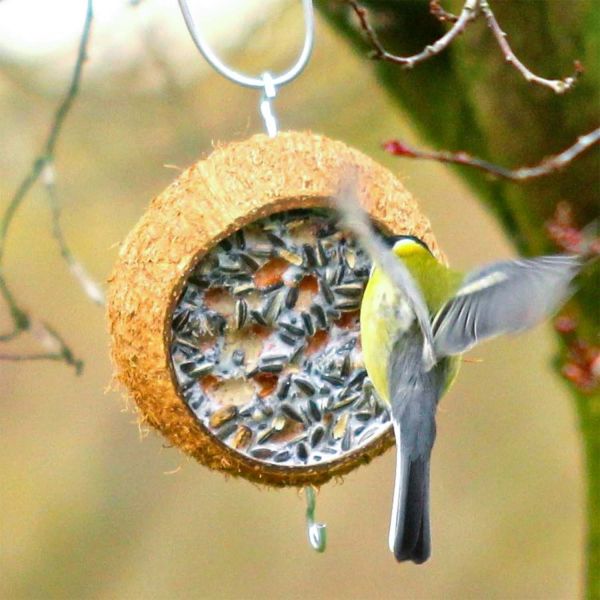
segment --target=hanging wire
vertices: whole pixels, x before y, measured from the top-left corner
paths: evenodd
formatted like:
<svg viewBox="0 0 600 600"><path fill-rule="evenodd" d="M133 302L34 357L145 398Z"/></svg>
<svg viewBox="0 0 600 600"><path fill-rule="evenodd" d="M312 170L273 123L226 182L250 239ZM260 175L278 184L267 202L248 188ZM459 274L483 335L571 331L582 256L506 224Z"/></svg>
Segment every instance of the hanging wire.
<svg viewBox="0 0 600 600"><path fill-rule="evenodd" d="M304 490L307 504L306 515L307 534L310 545L318 552L323 553L326 548L327 535L326 524L315 522L315 518L314 514L316 506L316 497L314 488L308 485Z"/></svg>
<svg viewBox="0 0 600 600"><path fill-rule="evenodd" d="M223 76L242 86L262 90L261 100L259 106L269 136L274 137L277 132L277 123L271 102L275 98L278 88L290 82L298 76L306 66L312 53L314 42L314 14L312 0L302 0L305 24L305 37L303 47L297 61L286 71L277 75L272 75L268 72L259 77L253 77L239 72L226 65L213 51L197 26L190 11L188 0L178 0L180 8L189 32L197 48L212 67Z"/></svg>

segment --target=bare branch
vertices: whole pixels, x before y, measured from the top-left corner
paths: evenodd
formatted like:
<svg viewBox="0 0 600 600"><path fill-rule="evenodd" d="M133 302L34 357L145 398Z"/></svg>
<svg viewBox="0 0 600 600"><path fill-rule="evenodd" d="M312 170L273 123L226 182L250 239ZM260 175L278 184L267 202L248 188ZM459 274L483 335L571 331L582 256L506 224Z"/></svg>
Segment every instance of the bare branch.
<svg viewBox="0 0 600 600"><path fill-rule="evenodd" d="M93 0L87 0L87 6L75 64L67 91L54 114L49 132L40 154L35 158L29 171L20 184L0 218L0 294L7 305L12 322L12 330L0 336L0 341L5 342L13 339L31 327L31 319L27 311L19 305L7 283L3 267L7 237L16 214L33 186L39 179L46 165L53 163L55 149L66 118L78 93L87 52L93 18ZM26 355L20 355L16 360L37 360L42 359L61 360L75 366L78 371L81 367L80 362L73 358L72 352L57 333L48 326L44 326L50 337L58 343L57 352ZM64 239L61 231L59 242L63 256L71 266L66 255L73 257L69 252L65 253ZM54 220L55 233L61 230L55 215ZM2 355L4 360L12 360L9 355Z"/></svg>
<svg viewBox="0 0 600 600"><path fill-rule="evenodd" d="M494 176L514 181L524 181L549 175L563 168L584 152L600 141L600 127L578 138L576 142L560 153L547 157L536 165L523 167L515 169L509 169L472 156L465 152L431 151L414 148L397 140L392 140L384 143L383 148L393 155L414 158L433 160L438 162L465 165L488 173Z"/></svg>
<svg viewBox="0 0 600 600"><path fill-rule="evenodd" d="M579 61L575 61L575 71L573 75L562 79L554 80L547 79L534 74L515 55L506 39L506 34L501 29L489 4L488 0L466 0L458 17L444 10L440 4L439 0L430 0L429 6L431 14L441 21L453 24L446 34L417 54L406 57L392 54L385 49L368 19L367 11L354 0L347 0L358 18L361 27L373 48L370 56L374 59L387 61L400 65L404 68L410 68L442 52L464 31L472 21L483 15L505 58L506 62L514 66L528 82L549 88L558 94L564 93L572 88L583 71L583 67Z"/></svg>
<svg viewBox="0 0 600 600"><path fill-rule="evenodd" d="M362 7L354 0L348 0L348 2L353 9L358 18L362 28L374 49L371 55L371 58L399 64L404 68L409 69L422 62L440 53L447 48L458 35L463 32L470 22L477 17L479 0L466 0L460 15L452 27L447 33L432 44L427 46L419 53L412 56L404 57L392 54L386 51L369 22L366 10Z"/></svg>
<svg viewBox="0 0 600 600"><path fill-rule="evenodd" d="M507 35L500 27L491 9L487 0L479 0L479 7L503 54L507 63L511 64L524 77L526 81L551 89L557 94L562 94L571 89L575 84L580 75L583 73L583 68L579 61L575 61L575 71L573 75L559 80L552 80L540 77L529 70L516 56L507 41Z"/></svg>

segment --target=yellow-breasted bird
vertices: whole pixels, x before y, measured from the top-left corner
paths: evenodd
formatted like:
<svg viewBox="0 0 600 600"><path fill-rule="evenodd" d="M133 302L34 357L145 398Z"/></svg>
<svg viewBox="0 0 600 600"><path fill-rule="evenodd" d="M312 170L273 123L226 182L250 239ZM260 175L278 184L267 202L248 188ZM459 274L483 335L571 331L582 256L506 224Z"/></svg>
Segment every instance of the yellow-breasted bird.
<svg viewBox="0 0 600 600"><path fill-rule="evenodd" d="M364 294L361 307L361 343L366 370L380 399L390 411L396 439L397 457L395 486L389 540L390 548L398 561L411 560L418 564L428 560L431 550L429 515L429 487L430 457L436 434L435 413L439 399L449 387L457 372L461 354L481 341L506 333L515 333L531 327L553 313L572 292L571 282L584 263L580 256L561 255L497 262L463 275L448 268L437 260L422 241L410 236L396 236L385 240L373 232L370 223L357 198L355 176L345 178L335 201L347 225L370 255L374 264Z"/></svg>

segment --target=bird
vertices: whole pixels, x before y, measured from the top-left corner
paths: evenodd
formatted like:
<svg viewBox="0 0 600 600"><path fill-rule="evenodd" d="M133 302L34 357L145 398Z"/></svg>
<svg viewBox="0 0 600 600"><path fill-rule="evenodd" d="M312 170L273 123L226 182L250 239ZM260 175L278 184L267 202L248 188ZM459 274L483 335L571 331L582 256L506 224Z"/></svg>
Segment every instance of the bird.
<svg viewBox="0 0 600 600"><path fill-rule="evenodd" d="M357 173L344 174L332 205L339 211L343 223L370 256L373 264L363 295L360 312L361 345L365 367L378 398L389 410L396 443L396 467L389 544L396 560L422 564L431 557L429 488L431 455L436 435L435 415L438 403L457 375L462 354L479 343L503 334L513 334L529 329L554 313L574 291L573 281L585 262L581 255L553 255L494 262L464 274L450 268L438 260L422 240L412 235L382 236L375 231L359 200Z"/></svg>

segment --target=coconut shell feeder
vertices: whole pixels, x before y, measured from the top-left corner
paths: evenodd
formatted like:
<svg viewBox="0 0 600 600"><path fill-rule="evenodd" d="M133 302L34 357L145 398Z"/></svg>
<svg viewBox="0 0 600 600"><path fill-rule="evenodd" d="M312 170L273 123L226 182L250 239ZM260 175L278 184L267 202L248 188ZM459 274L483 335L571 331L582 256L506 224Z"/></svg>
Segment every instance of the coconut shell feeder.
<svg viewBox="0 0 600 600"><path fill-rule="evenodd" d="M123 243L110 280L108 311L115 376L138 406L141 420L161 432L169 442L210 468L270 486L317 486L370 461L394 443L388 415L375 397L362 362L360 343L360 302L371 264L369 258L349 233L337 227L337 215L329 206L345 168L351 166L358 174L360 201L383 233L416 235L438 253L427 219L419 212L416 202L394 175L371 159L340 142L310 133L282 132L273 138L260 134L244 141L221 146L184 172L156 198Z"/></svg>

